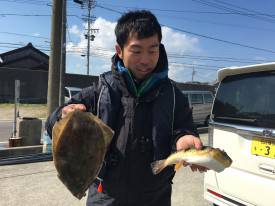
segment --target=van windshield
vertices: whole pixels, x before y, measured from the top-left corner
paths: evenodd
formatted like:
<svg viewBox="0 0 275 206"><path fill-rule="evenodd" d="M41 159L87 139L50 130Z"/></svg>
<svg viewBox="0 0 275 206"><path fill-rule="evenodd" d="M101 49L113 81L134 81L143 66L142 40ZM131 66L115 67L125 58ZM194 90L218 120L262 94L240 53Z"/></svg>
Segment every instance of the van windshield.
<svg viewBox="0 0 275 206"><path fill-rule="evenodd" d="M245 74L239 75L235 75L227 77L222 81L219 87L214 104L212 113L214 121L228 123L236 123L249 126L266 127L271 128L275 128L275 72L258 72L256 73Z"/></svg>

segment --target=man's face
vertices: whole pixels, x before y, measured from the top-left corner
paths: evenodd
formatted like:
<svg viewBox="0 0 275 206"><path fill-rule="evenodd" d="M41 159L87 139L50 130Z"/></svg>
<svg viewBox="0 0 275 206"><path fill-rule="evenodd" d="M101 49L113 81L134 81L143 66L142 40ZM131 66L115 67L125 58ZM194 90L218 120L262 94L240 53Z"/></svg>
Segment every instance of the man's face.
<svg viewBox="0 0 275 206"><path fill-rule="evenodd" d="M157 64L159 56L159 42L158 35L156 34L150 37L141 39L137 39L136 35L131 35L122 50L117 44L116 46L116 50L119 57L123 60L124 66L130 70L134 76L136 80L142 80L149 76L154 70Z"/></svg>

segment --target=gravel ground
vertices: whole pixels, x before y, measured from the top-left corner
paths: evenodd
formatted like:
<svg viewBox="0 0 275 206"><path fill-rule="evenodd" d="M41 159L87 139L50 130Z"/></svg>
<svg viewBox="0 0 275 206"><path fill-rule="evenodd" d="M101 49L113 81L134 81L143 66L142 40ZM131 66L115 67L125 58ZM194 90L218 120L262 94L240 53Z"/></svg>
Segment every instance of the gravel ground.
<svg viewBox="0 0 275 206"><path fill-rule="evenodd" d="M19 115L22 117L31 117L42 118L46 118L47 114L47 108L46 104L20 104L19 109ZM12 120L14 117L14 104L0 104L0 120Z"/></svg>

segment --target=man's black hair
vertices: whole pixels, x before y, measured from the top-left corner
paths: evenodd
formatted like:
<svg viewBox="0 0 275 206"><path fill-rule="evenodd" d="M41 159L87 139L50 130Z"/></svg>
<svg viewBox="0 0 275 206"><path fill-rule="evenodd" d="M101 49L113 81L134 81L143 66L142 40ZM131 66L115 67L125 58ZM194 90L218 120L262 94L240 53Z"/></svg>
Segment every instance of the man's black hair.
<svg viewBox="0 0 275 206"><path fill-rule="evenodd" d="M138 10L134 11L130 11L124 14L119 18L115 29L115 33L117 42L121 48L122 50L129 37L131 37L131 35L137 35L137 38L140 39L147 38L157 34L160 42L162 38L161 27L157 19L154 14L153 15L150 11L144 10Z"/></svg>

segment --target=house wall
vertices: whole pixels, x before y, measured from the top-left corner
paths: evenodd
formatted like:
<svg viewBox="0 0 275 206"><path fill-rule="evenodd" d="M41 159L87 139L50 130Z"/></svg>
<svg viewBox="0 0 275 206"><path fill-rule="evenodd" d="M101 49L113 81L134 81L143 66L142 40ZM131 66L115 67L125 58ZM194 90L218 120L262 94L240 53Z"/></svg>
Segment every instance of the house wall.
<svg viewBox="0 0 275 206"><path fill-rule="evenodd" d="M36 70L22 69L0 68L0 103L7 102L13 102L14 100L15 80L20 80L20 103L46 103L47 101L48 71ZM94 82L98 81L98 77L93 76L89 76L74 74L65 74L64 81L64 86L71 86L83 88L89 86Z"/></svg>

